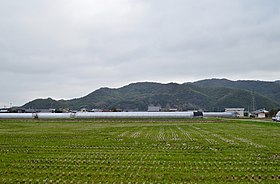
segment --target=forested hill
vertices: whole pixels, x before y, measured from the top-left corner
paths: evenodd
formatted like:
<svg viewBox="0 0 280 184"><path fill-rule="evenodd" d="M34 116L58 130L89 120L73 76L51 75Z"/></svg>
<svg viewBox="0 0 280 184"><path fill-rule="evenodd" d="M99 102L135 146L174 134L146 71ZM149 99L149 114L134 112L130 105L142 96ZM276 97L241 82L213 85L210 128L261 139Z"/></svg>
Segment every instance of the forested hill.
<svg viewBox="0 0 280 184"><path fill-rule="evenodd" d="M50 98L46 99L37 99L27 103L22 107L27 108L68 108L74 110L79 110L83 108L91 109L95 108L102 109L118 109L140 111L146 111L149 104L160 105L164 108L166 107L177 108L181 110L200 109L212 111L222 110L226 107L238 107L251 108L252 97L254 96L256 104L256 108L262 108L271 109L280 107L280 85L279 81L276 82L253 81L233 81L225 79L208 79L190 83L179 84L173 83L165 84L149 82L145 82L133 83L123 87L115 89L107 88L101 88L83 97L70 100L59 100L57 101Z"/></svg>
<svg viewBox="0 0 280 184"><path fill-rule="evenodd" d="M245 90L250 91L254 93L259 94L272 100L278 103L280 103L280 81L271 82L261 81L253 81L245 80L233 81L225 79L206 79L208 80L203 80L195 82L194 81L194 85L202 87L210 87L215 88L224 87L228 88Z"/></svg>

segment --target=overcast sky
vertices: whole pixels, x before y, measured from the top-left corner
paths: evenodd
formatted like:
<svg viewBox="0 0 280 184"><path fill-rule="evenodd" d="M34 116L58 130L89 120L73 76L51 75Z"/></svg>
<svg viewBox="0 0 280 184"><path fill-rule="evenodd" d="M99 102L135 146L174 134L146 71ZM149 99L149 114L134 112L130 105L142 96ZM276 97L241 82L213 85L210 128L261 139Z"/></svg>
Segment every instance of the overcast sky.
<svg viewBox="0 0 280 184"><path fill-rule="evenodd" d="M0 107L14 105L20 105L37 98L69 99L83 96L101 87L120 87L133 82L150 81L166 83L171 82L183 83L208 78L227 78L232 80L247 79L275 81L280 79L280 0L274 0L112 0L0 0L0 82L1 86Z"/></svg>

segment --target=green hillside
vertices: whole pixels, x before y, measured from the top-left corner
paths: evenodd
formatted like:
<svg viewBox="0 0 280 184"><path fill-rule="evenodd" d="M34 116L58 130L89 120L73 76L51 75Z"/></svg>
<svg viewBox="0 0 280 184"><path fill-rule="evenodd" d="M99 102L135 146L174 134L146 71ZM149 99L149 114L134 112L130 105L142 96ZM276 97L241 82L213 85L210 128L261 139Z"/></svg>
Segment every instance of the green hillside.
<svg viewBox="0 0 280 184"><path fill-rule="evenodd" d="M249 81L232 81L224 79L211 79L189 83L180 84L172 83L166 84L147 82L133 83L117 89L101 88L83 97L70 100L62 100L56 101L52 99L38 99L28 103L23 106L25 108L68 108L74 110L79 110L82 108L94 109L92 108L107 109L116 109L140 111L146 111L149 104L159 105L163 108L167 107L176 108L180 110L202 109L203 110L222 110L227 107L243 107L247 109L251 107L252 95L253 90L257 108L267 108L265 109L279 108L280 104L280 84L275 82Z"/></svg>
<svg viewBox="0 0 280 184"><path fill-rule="evenodd" d="M256 93L279 103L280 103L280 85L279 81L272 82L262 81L254 81L244 80L236 81L232 81L225 79L205 79L207 80L203 80L192 83L197 86L204 87L209 87L213 88L222 87L238 89L245 90Z"/></svg>

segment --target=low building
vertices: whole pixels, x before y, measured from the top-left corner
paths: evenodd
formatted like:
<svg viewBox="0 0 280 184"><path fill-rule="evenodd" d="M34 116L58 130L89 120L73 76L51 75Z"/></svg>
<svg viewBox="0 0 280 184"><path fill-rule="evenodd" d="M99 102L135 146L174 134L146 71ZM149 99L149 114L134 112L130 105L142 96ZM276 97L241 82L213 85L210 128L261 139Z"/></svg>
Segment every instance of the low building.
<svg viewBox="0 0 280 184"><path fill-rule="evenodd" d="M239 117L244 117L245 108L225 108L225 112L231 112L236 113L236 116Z"/></svg>
<svg viewBox="0 0 280 184"><path fill-rule="evenodd" d="M149 106L148 107L148 112L160 112L161 110L161 106L157 106L151 105Z"/></svg>
<svg viewBox="0 0 280 184"><path fill-rule="evenodd" d="M8 113L9 112L8 108L1 108L0 111L0 113Z"/></svg>
<svg viewBox="0 0 280 184"><path fill-rule="evenodd" d="M87 108L83 108L79 111L82 112L88 112L88 109Z"/></svg>
<svg viewBox="0 0 280 184"><path fill-rule="evenodd" d="M170 107L169 112L177 112L179 110L176 108L171 108Z"/></svg>
<svg viewBox="0 0 280 184"><path fill-rule="evenodd" d="M30 109L25 109L25 112L28 113L38 113L36 112L41 113L55 113L56 109L34 109L28 108Z"/></svg>
<svg viewBox="0 0 280 184"><path fill-rule="evenodd" d="M257 110L253 112L252 113L253 116L257 118L266 118L269 112L270 111L268 111L264 109L260 109L258 110Z"/></svg>
<svg viewBox="0 0 280 184"><path fill-rule="evenodd" d="M104 110L100 109L92 109L91 112L102 112Z"/></svg>

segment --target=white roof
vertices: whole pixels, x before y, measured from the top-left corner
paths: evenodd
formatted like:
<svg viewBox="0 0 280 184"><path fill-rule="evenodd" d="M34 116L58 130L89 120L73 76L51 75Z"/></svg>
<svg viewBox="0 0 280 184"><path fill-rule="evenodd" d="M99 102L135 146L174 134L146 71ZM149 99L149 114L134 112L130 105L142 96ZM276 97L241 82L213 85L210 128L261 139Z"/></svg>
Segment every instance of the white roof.
<svg viewBox="0 0 280 184"><path fill-rule="evenodd" d="M237 111L244 111L246 109L244 108L225 108L226 112L227 110L230 111L228 110Z"/></svg>
<svg viewBox="0 0 280 184"><path fill-rule="evenodd" d="M260 109L253 112L254 113L256 114L261 113L266 113L270 112L264 109Z"/></svg>

